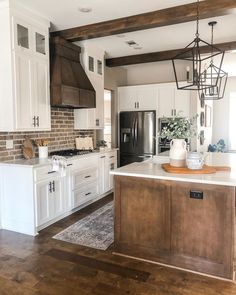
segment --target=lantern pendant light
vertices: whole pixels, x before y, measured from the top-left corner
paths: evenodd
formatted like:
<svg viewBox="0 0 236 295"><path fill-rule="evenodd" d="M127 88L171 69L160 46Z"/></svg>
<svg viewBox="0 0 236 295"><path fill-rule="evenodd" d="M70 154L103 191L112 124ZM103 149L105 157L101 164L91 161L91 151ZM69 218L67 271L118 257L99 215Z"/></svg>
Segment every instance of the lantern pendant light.
<svg viewBox="0 0 236 295"><path fill-rule="evenodd" d="M209 67L214 56L218 56L218 65L216 65L215 71L216 83L220 75L221 67L224 55L223 51L203 40L199 36L199 0L196 3L197 9L196 32L194 40L188 45L184 48L182 52L175 56L172 61L176 83L178 89L185 90L193 90L202 91L209 88L213 86L204 75ZM209 53L204 53L205 48Z"/></svg>
<svg viewBox="0 0 236 295"><path fill-rule="evenodd" d="M201 80L204 85L212 85L208 88L204 89L201 91L199 91L199 96L200 100L218 100L223 98L224 97L225 89L228 77L228 74L220 68L218 68L214 63L213 58L213 56L210 64L209 67L205 69L203 73L201 75ZM213 21L208 23L211 28L211 43L213 49L213 40L214 26L218 23L215 21ZM223 62L223 58L222 58L221 63ZM224 51L223 53L223 57L224 57Z"/></svg>

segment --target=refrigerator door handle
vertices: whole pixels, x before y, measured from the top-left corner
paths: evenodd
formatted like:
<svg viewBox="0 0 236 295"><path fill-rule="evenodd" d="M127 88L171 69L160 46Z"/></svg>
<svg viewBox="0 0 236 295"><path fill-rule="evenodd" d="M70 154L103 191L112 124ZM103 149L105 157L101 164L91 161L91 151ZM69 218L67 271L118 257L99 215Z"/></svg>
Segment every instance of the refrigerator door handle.
<svg viewBox="0 0 236 295"><path fill-rule="evenodd" d="M138 143L138 119L136 119L135 126L135 140L137 146Z"/></svg>
<svg viewBox="0 0 236 295"><path fill-rule="evenodd" d="M132 132L131 130L132 142L133 147L134 149L135 141L135 120L134 118L132 125Z"/></svg>

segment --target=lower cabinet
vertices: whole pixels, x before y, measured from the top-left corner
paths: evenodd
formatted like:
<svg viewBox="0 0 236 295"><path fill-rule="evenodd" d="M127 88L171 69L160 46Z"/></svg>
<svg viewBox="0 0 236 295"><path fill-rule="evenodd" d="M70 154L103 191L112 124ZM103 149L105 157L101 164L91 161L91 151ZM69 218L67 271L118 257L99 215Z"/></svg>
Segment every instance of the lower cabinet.
<svg viewBox="0 0 236 295"><path fill-rule="evenodd" d="M100 155L99 162L99 191L100 195L102 195L112 190L113 188L113 175L110 175L110 171L111 171L117 168L117 151L111 151L113 152L109 152L102 154L104 155Z"/></svg>
<svg viewBox="0 0 236 295"><path fill-rule="evenodd" d="M59 216L64 213L65 206L63 196L63 191L62 180L59 178L52 178L52 179L37 183L36 184L36 190L35 188L36 194L37 209L36 226L40 226Z"/></svg>
<svg viewBox="0 0 236 295"><path fill-rule="evenodd" d="M206 184L170 181L155 179L121 176L115 176L115 251L123 254L178 267L225 278L232 279L234 267L233 260L234 231L235 223L235 188L233 187Z"/></svg>
<svg viewBox="0 0 236 295"><path fill-rule="evenodd" d="M110 170L116 167L116 151L109 152L91 154L87 157L75 158L67 161L66 174L65 176L58 171L52 171L53 167L52 163L45 161L45 165L38 166L20 165L6 165L0 166L1 177L0 180L1 207L0 212L2 227L4 229L35 236L38 231L55 222L69 215L75 211L99 199L112 189L112 178L109 174ZM100 156L105 156L103 165L101 170ZM12 179L14 179L14 185L12 185ZM100 185L102 181L102 190Z"/></svg>

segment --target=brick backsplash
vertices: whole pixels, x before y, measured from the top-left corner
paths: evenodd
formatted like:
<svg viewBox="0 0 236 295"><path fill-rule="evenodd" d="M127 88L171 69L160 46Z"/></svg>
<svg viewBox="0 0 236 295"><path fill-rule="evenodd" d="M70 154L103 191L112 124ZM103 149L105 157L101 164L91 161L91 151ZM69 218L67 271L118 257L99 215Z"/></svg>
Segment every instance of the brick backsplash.
<svg viewBox="0 0 236 295"><path fill-rule="evenodd" d="M22 142L25 138L27 136L32 139L37 139L44 138L49 140L49 151L60 150L64 149L75 148L75 138L77 137L90 136L95 138L95 134L93 130L82 130L78 131L74 130L74 113L72 109L51 108L51 131L35 132L15 132L11 133L7 132L0 132L0 162L12 160L19 159L23 158L22 149ZM13 149L6 149L6 140L13 140L14 145Z"/></svg>

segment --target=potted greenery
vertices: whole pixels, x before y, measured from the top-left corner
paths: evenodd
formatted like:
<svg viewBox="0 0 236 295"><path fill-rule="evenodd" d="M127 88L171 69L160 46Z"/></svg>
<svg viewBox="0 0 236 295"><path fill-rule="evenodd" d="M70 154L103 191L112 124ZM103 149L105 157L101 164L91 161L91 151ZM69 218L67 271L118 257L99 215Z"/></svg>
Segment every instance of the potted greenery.
<svg viewBox="0 0 236 295"><path fill-rule="evenodd" d="M97 140L97 147L101 150L103 150L107 148L107 142L104 140Z"/></svg>
<svg viewBox="0 0 236 295"><path fill-rule="evenodd" d="M167 126L163 128L162 132L158 135L162 138L166 139L171 140L170 145L170 165L177 167L184 167L186 164L187 145L185 140L195 137L197 134L197 116L190 118L186 118L177 116L172 118L166 118L167 122Z"/></svg>

